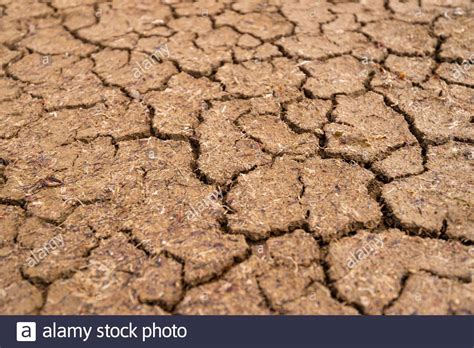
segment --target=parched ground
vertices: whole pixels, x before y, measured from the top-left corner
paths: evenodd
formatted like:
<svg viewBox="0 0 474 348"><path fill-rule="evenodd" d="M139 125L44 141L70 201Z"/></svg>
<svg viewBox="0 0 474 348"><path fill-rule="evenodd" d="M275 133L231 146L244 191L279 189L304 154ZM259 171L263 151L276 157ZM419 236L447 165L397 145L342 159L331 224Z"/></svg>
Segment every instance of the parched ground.
<svg viewBox="0 0 474 348"><path fill-rule="evenodd" d="M285 0L199 0L194 2L173 0L0 0L0 314L474 314L474 170L474 19L471 0Z"/></svg>

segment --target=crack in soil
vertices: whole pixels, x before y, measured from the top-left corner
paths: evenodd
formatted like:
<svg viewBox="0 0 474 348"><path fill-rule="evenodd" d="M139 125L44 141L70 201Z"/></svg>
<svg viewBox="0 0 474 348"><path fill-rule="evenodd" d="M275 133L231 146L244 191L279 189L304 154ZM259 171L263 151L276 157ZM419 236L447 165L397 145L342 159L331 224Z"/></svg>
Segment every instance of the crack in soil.
<svg viewBox="0 0 474 348"><path fill-rule="evenodd" d="M410 81L409 85L428 91L426 84L433 78L437 78L448 86L461 86L472 92L472 84L450 79L437 73L442 63L462 63L464 56L443 58L442 54L448 45L448 37L436 34L436 27L445 16L441 12L428 22L403 16L399 8L389 0L385 0L378 12L360 6L349 13L360 28L348 31L342 23L339 34L359 34L366 39L365 49L380 49L382 58L370 59L374 68L363 81L363 89L356 92L336 92L327 97L318 97L308 86L309 80L316 78L304 64L300 65L303 60L312 60L304 51L306 47L299 47L295 52L279 43L280 39L311 35L322 36L339 46L336 39L323 29L325 25L337 26L342 14L338 3L329 1L323 5L328 11L329 19L311 18L316 31L305 26L309 10L303 14L295 3L276 4L274 12L267 12L266 5L248 9L235 9L235 3L224 2L220 8L207 16L211 27L186 27L185 23L197 21L203 9L193 8L194 3L157 5L163 13L170 11L161 24L134 22L139 13L130 8L114 10L118 32L125 14L129 27L121 33L115 33L106 40L86 38L80 30L102 30L99 24L108 18L95 15L109 4L95 2L87 6L94 18L84 12L85 25L71 29L67 9L49 2L40 2L46 7L38 14L25 12L23 18L9 14L10 4L0 5L0 16L5 23L5 28L21 27L19 34L0 34L0 53L5 48L5 58L0 58L0 104L19 100L19 96L27 96L43 104L41 114L67 112L76 113L81 123L80 114L106 101L86 100L75 104L57 105L46 108L44 95L36 93L29 88L36 85L28 74L21 70L21 64L35 53L55 59L61 59L62 54L48 54L50 48L62 44L51 41L47 46L39 40L29 47L25 47L23 40L48 27L64 30L72 39L73 43L91 46L90 52L71 54L79 60L92 60L93 66L88 71L98 79L103 90L110 88L119 91L129 105L136 101L145 107L147 113L146 130L126 132L117 138L112 131L84 137L75 134L60 146L48 147L48 137L52 134L44 134L38 139L44 147L30 151L62 153L68 146L85 145L92 147L96 143L109 138L115 159L123 145L152 138L162 141L172 140L190 146L192 157L188 168L180 168L192 174L203 188L217 188L222 194L218 204L223 210L214 219L219 233L225 236L239 236L242 231L232 231L228 217L234 213L228 200L229 192L242 180L269 163L255 164L244 170L237 170L224 185L213 179L209 172L201 168L199 160L203 155L197 129L205 122L201 110L190 135L162 132L154 125L156 111L153 105L144 102L143 96L153 91L166 91L173 77L186 73L196 80L203 78L218 85L223 93L218 97L210 97L202 100L210 110L214 102L237 101L251 101L270 94L258 92L251 96L240 91L228 92L235 81L254 92L262 85L272 85L271 76L266 76L261 82L235 72L229 77L216 77L230 64L238 66L258 61L272 67L271 75L279 75L277 60L282 59L298 65L297 71L305 74L295 85L298 95L288 96L288 100L279 100L278 86L272 86L271 98L277 100L279 107L278 114L260 113L274 116L285 125L293 136L314 135L317 141L311 152L300 158L289 150L274 152L261 137L251 134L238 121L249 113L243 113L230 122L242 135L242 142L251 140L258 144L263 154L270 156L271 166L278 160L294 157L294 161L303 167L312 158L333 159L356 165L373 173L375 177L367 186L368 193L376 202L383 216L377 226L365 228L363 223L353 222L347 232L341 233L328 241L322 241L310 227L311 210L306 206L304 219L288 223L285 228L269 230L267 236L257 241L264 244L273 238L289 235L300 229L312 234L322 253L319 263L325 278L317 282L329 290L331 299L341 305L353 308L360 314L368 314L367 308L361 303L351 302L341 294L332 275L332 266L328 257L329 245L342 239L355 236L358 230L365 229L374 234L381 230L396 228L407 235L429 240L452 241L472 250L473 240L449 235L446 230L455 223L445 218L441 230L432 230L404 223L382 195L383 186L397 181L418 177L430 171L428 155L430 148L453 142L468 146L474 143L473 137L454 135L448 140L434 143L416 125L414 116L407 112L386 94L372 88L372 83L377 74L375 67L396 75L395 70L387 67L387 58L391 55L401 58L426 58L434 62L428 75L418 82ZM329 134L326 129L328 125L351 126L346 122L337 120L333 113L338 105L337 96L354 98L369 92L374 92L382 96L384 105L402 117L421 150L421 165L424 170L390 177L374 167L375 162L387 160L398 151L412 145L401 141L381 151L370 161L356 160L341 153L328 153ZM153 86L137 96L127 88L127 83L109 82L100 72L95 54L111 49L115 52L127 52L127 64L131 63L132 54L139 51L139 42L164 38L172 38L182 33L194 33L186 44L196 50L196 57L170 56L168 60L177 69L158 86ZM9 195L12 186L24 179L18 172L37 184L41 178L51 178L58 173L67 175L70 168L51 169L46 167L47 175L37 174L38 169L31 167L30 159L19 161L22 155L19 149L25 133L45 124L42 116L37 120L25 120L14 124L10 121L0 121L0 127L13 127L7 136L0 133L0 209L19 207L27 220L34 217L59 228L81 207L88 207L98 203L113 204L112 200L90 196L74 202L57 218L39 217L34 213L27 194L20 198ZM120 229L116 232L125 235L129 244L148 260L162 256L179 264L181 268L180 281L184 286L174 303L160 299L138 300L137 305L153 307L175 314L190 290L218 282L253 255L250 249L257 242L244 236L242 244L248 248L242 256L235 256L227 266L192 284L186 282L184 269L188 261L166 249L158 255L130 229ZM430 38L436 40L434 50L412 52L385 38L381 41L365 31L368 24L383 22L394 18L404 25L418 25L426 29ZM332 101L320 131L308 130L288 118L288 107L291 103L308 99ZM47 304L51 285L60 280L68 280L87 269L67 269L51 281L26 275L20 265L16 268L21 278L40 292L42 301L25 312L40 314ZM258 42L251 48L225 38L214 38L212 53L197 40L202 36L223 28L230 28L238 38ZM223 58L211 64L210 73L188 67L187 62L209 59L204 56L214 54L217 50L224 50L230 53L230 63ZM354 46L346 53L328 53L314 62L321 63L347 56L364 63ZM413 273L406 272L400 281L400 292L383 306L382 313L396 304L402 296ZM268 313L281 314L262 287L261 280L257 277L258 292ZM115 46L110 42L130 34L136 38L136 42L128 48ZM300 170L298 177L298 204L305 209L301 201L308 193ZM88 261L104 240L112 237L95 237L96 244L82 256ZM429 270L420 270L436 277L469 284L468 278L441 276ZM269 44L277 53L257 57L255 52ZM43 185L34 192L49 193L49 185ZM235 53L237 46L249 56L243 58ZM267 20L264 30L252 21ZM18 245L18 226L11 245ZM71 163L74 168L80 159L77 153ZM97 165L92 157L85 162L93 166ZM142 166L144 179L148 174L147 166ZM15 88L19 92L9 96L9 90ZM284 25L288 26L288 32L278 31ZM229 16L232 25L223 20L224 16ZM185 6L189 14L179 15ZM364 20L363 13L374 17ZM10 245L0 239L0 246ZM29 66L33 73L39 67ZM89 221L89 229L97 233ZM7 51L14 51L11 59ZM0 288L8 286L0 282ZM64 130L72 125L65 124Z"/></svg>

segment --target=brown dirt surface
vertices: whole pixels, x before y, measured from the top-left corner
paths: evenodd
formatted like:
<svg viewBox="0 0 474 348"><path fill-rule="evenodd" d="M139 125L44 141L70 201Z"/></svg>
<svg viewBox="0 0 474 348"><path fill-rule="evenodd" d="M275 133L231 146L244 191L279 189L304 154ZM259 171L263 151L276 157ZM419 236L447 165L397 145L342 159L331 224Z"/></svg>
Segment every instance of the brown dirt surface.
<svg viewBox="0 0 474 348"><path fill-rule="evenodd" d="M335 1L225 0L0 0L0 314L66 314L353 315L474 314L474 88L473 6L470 0L339 0Z"/></svg>

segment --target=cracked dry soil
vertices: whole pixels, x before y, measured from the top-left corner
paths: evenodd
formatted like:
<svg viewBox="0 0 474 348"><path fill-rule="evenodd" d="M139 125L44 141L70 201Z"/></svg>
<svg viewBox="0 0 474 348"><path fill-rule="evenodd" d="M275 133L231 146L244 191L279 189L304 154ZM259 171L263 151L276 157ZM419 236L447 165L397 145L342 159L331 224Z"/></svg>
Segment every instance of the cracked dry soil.
<svg viewBox="0 0 474 348"><path fill-rule="evenodd" d="M117 0L0 0L0 314L474 314L474 200L473 179L474 23L471 0L300 0L204 0L192 1Z"/></svg>

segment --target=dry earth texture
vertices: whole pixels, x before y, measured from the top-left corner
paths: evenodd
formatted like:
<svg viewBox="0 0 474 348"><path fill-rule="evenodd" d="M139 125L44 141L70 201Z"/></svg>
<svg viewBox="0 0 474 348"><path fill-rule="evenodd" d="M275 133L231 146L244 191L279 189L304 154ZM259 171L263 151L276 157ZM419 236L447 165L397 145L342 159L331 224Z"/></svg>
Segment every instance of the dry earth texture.
<svg viewBox="0 0 474 348"><path fill-rule="evenodd" d="M474 105L474 21L471 0L266 0L204 0L192 1L119 0L0 0L0 314L474 314L474 179L473 175Z"/></svg>

